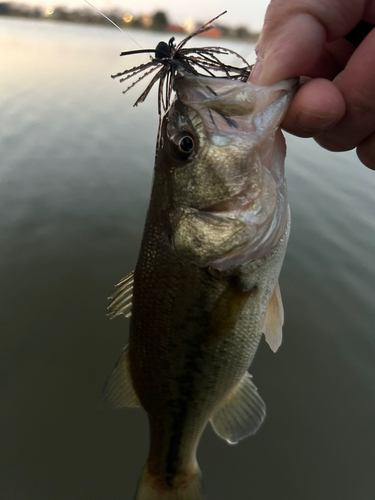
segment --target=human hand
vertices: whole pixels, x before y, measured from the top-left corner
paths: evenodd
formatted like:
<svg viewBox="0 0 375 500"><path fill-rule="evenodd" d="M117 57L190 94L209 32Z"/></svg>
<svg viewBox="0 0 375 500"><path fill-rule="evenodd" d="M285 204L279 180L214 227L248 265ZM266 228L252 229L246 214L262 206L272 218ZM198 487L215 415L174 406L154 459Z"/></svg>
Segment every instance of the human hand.
<svg viewBox="0 0 375 500"><path fill-rule="evenodd" d="M323 147L332 151L345 151L356 148L360 161L370 168L375 170L375 29L371 31L356 49L344 38L362 19L375 25L375 0L272 0L268 8L263 29L256 47L258 59L249 80L258 85L270 85L287 78L302 76L304 82L297 92L290 106L282 125L285 130L300 137L312 137Z"/></svg>

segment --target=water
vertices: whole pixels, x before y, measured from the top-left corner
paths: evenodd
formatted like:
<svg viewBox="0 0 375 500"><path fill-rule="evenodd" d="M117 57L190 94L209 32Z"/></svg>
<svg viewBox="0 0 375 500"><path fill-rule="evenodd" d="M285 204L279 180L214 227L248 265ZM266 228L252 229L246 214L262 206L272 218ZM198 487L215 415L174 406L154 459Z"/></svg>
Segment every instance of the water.
<svg viewBox="0 0 375 500"><path fill-rule="evenodd" d="M117 280L134 268L141 237L151 182L157 119L155 94L135 110L131 105L141 92L141 87L123 97L123 87L108 77L130 64L117 56L120 51L134 48L116 29L0 18L0 209L1 325L0 500L131 500L146 456L148 445L147 419L141 410L112 411L101 406L100 397L103 384L127 340L127 322L121 318L110 323L105 316L106 299ZM374 283L375 224L374 211L375 174L361 165L353 152L335 155L322 150L312 141L288 137L287 173L293 222L291 240L280 280L286 315L283 345L275 356L263 341L251 370L269 411L260 433L236 446L228 446L207 429L200 445L198 457L210 500L251 499L262 500L375 500L375 333ZM155 47L161 35L132 32L144 47ZM229 46L247 55L250 47L232 42Z"/></svg>

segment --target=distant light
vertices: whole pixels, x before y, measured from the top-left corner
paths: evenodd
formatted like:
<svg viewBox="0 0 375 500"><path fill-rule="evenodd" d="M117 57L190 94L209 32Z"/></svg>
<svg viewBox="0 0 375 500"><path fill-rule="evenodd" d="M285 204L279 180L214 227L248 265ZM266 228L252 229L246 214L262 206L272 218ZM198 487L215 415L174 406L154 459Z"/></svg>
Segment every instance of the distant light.
<svg viewBox="0 0 375 500"><path fill-rule="evenodd" d="M126 13L123 17L123 21L126 23L130 23L132 21L133 17L134 16L129 13Z"/></svg>
<svg viewBox="0 0 375 500"><path fill-rule="evenodd" d="M193 33L195 29L195 22L194 20L190 18L186 18L179 23L182 28L187 32L189 33Z"/></svg>
<svg viewBox="0 0 375 500"><path fill-rule="evenodd" d="M141 18L141 22L143 26L147 28L151 27L153 21L151 16L147 15L142 15Z"/></svg>
<svg viewBox="0 0 375 500"><path fill-rule="evenodd" d="M49 16L53 14L55 10L53 7L47 7L49 8L45 9L44 14L45 16Z"/></svg>

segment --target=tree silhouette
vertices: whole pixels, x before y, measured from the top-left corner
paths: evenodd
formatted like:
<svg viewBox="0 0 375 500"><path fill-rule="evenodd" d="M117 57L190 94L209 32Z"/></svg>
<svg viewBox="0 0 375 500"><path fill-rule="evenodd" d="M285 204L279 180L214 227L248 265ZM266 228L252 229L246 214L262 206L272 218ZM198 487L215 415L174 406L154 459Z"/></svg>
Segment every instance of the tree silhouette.
<svg viewBox="0 0 375 500"><path fill-rule="evenodd" d="M167 27L169 23L168 24L168 19L166 15L163 11L157 11L154 15L153 17L152 28L156 30L164 31Z"/></svg>

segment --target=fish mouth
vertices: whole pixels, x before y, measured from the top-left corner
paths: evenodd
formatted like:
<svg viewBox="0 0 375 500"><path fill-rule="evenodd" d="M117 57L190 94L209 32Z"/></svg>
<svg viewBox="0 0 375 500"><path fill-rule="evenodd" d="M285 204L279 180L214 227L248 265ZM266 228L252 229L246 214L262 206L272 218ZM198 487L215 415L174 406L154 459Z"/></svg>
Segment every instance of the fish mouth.
<svg viewBox="0 0 375 500"><path fill-rule="evenodd" d="M212 203L199 209L199 213L205 217L213 217L218 220L230 222L242 223L248 236L246 242L242 242L230 251L211 264L216 268L224 267L230 263L242 264L250 259L254 259L268 252L275 244L284 232L286 220L281 214L285 213L286 200L283 195L279 193L275 182L268 170L264 169L261 185L257 186L256 192L250 188L248 183L235 195L229 198Z"/></svg>
<svg viewBox="0 0 375 500"><path fill-rule="evenodd" d="M240 210L246 211L252 208L256 202L256 199L253 198L249 199L249 190L247 186L237 194L227 199L218 201L213 203L208 206L200 207L198 211L209 213L214 213L218 215L226 213L237 212Z"/></svg>
<svg viewBox="0 0 375 500"><path fill-rule="evenodd" d="M179 69L175 79L176 91L179 99L190 115L198 114L201 120L205 134L218 146L225 146L235 137L243 134L255 136L257 141L274 132L278 127L297 87L298 79L285 80L269 87L259 86L239 80L231 80L223 78L214 78L198 76Z"/></svg>
<svg viewBox="0 0 375 500"><path fill-rule="evenodd" d="M230 265L240 265L265 255L274 247L284 232L288 217L286 186L284 176L285 142L278 127L293 96L297 80L287 80L270 87L258 87L249 82L217 78L202 77L182 72L175 80L177 99L177 114L180 121L170 121L169 125L172 131L187 123L199 139L199 149L190 166L173 170L173 196L177 207L175 227L178 235L175 239L176 248L184 254L192 254L191 258L199 265L209 265L221 270Z"/></svg>
<svg viewBox="0 0 375 500"><path fill-rule="evenodd" d="M274 218L279 199L275 182L269 174L265 188L258 192L254 197L247 187L242 190L236 195L224 200L219 201L203 207L199 208L199 212L205 213L228 219L236 219L246 223L248 225L257 226L261 232L271 223Z"/></svg>

